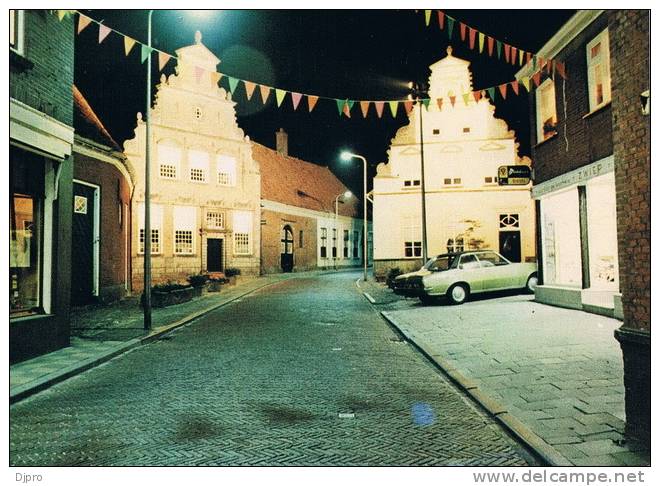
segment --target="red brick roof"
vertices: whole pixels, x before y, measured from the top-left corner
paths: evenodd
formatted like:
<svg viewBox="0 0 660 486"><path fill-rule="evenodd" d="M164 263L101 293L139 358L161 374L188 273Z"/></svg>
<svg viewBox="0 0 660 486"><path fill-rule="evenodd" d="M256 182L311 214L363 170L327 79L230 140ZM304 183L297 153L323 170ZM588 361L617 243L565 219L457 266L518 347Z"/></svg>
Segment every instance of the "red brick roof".
<svg viewBox="0 0 660 486"><path fill-rule="evenodd" d="M109 147L116 150L121 151L121 147L112 137L91 107L85 98L75 85L73 85L74 111L74 127L76 133L84 137Z"/></svg>
<svg viewBox="0 0 660 486"><path fill-rule="evenodd" d="M252 141L252 156L260 164L261 180L261 198L267 200L298 207L330 213L334 215L335 197L349 190L328 168L290 156L285 156L272 149ZM338 211L340 215L358 217L357 210L357 199L353 196L346 200L344 204L338 203Z"/></svg>

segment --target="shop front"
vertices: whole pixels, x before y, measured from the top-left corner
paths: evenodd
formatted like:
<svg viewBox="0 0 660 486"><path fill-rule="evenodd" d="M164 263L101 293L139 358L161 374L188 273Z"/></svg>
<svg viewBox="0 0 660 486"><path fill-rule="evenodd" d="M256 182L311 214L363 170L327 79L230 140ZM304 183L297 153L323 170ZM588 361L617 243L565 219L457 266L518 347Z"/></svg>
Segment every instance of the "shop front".
<svg viewBox="0 0 660 486"><path fill-rule="evenodd" d="M540 202L540 255L541 285L537 286L536 299L540 302L622 318L619 282L614 164L611 156L534 186L532 196Z"/></svg>

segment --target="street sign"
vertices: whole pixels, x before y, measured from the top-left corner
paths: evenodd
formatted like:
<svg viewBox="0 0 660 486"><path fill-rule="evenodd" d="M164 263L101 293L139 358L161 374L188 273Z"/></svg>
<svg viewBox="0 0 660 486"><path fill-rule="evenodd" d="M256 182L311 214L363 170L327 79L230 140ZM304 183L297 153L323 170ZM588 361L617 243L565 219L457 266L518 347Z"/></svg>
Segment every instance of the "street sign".
<svg viewBox="0 0 660 486"><path fill-rule="evenodd" d="M508 166L500 166L498 169L498 185L527 185L531 179L531 168L526 165L510 165Z"/></svg>

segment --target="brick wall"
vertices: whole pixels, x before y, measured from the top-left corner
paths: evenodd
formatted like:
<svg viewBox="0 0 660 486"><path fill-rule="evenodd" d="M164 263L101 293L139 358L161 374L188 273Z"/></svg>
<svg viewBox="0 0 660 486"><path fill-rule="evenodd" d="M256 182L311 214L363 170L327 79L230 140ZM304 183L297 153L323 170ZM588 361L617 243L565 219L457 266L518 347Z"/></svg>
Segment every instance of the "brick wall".
<svg viewBox="0 0 660 486"><path fill-rule="evenodd" d="M299 271L317 268L317 228L316 219L302 216L286 214L262 209L261 242L261 273L278 273L282 271L280 262L282 231L283 227L288 224L292 228L294 243L294 271ZM300 247L300 231L303 231L303 248Z"/></svg>
<svg viewBox="0 0 660 486"><path fill-rule="evenodd" d="M24 52L22 58L12 53L10 57L10 96L27 104L70 126L73 122L73 106L72 89L74 70L74 22L71 16L59 21L56 14L46 10L26 10L24 14Z"/></svg>
<svg viewBox="0 0 660 486"><path fill-rule="evenodd" d="M650 116L641 115L640 93L650 88L650 64L649 11L619 10L612 14L610 21L610 38L612 77L612 107L617 205L619 264L625 327L650 332L651 321L650 317L651 307L650 294L651 272L650 264L651 252L650 246L651 228L650 212L651 192L650 153Z"/></svg>
<svg viewBox="0 0 660 486"><path fill-rule="evenodd" d="M566 64L567 78L565 82L561 76L555 74L555 88L558 128L557 135L539 144L536 138L536 90L532 90L530 97L530 118L533 168L535 172L535 184L543 182L580 167L596 161L612 154L612 136L611 109L609 105L591 114L589 106L586 57L586 45L599 33L607 27L608 14L604 13L569 43L556 58ZM566 108L564 112L564 94L566 99Z"/></svg>

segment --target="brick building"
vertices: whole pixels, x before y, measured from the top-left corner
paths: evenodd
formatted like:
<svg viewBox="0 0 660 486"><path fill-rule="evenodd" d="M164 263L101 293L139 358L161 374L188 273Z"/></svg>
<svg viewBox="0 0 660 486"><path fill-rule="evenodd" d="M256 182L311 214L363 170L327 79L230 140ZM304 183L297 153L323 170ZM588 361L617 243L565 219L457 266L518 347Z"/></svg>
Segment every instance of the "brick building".
<svg viewBox="0 0 660 486"><path fill-rule="evenodd" d="M288 155L287 135L281 128L277 135L277 151L253 142L253 157L261 168L261 273L273 273L337 267L359 266L363 261L363 221L358 213L358 202L354 195L346 195L347 189L328 168L299 159Z"/></svg>
<svg viewBox="0 0 660 486"><path fill-rule="evenodd" d="M260 171L252 156L252 145L238 125L232 95L218 85L217 66L221 61L203 44L198 31L194 44L177 50L176 73L167 77L163 75L157 88L156 101L151 113L151 190L152 278L154 284L170 281L185 281L188 276L202 272L220 272L229 267L237 267L245 274L259 274L259 215ZM143 289L144 249L144 163L146 143L146 126L139 113L135 136L124 144L125 153L136 174L132 211L132 286L135 291Z"/></svg>
<svg viewBox="0 0 660 486"><path fill-rule="evenodd" d="M10 39L9 54L10 117L9 122L10 147L9 152L10 219L9 310L10 361L14 362L68 346L71 269L71 236L73 163L72 148L74 139L72 94L74 50L74 24L71 15L58 20L57 15L48 10L9 10Z"/></svg>
<svg viewBox="0 0 660 486"><path fill-rule="evenodd" d="M75 84L73 90L75 110L74 115L74 126L76 131L74 139L74 159L72 249L71 267L75 277L71 282L72 305L80 305L96 301L106 302L119 299L130 291L130 262L131 196L133 188L133 170L117 143L108 132Z"/></svg>
<svg viewBox="0 0 660 486"><path fill-rule="evenodd" d="M565 64L566 79L550 66L526 66L517 74L517 78L532 77L540 67L540 84L531 94L531 126L535 179L532 194L536 200L538 222L539 284L535 298L542 302L623 318L623 326L615 333L623 351L626 394L626 427L629 434L646 440L650 439L650 119L642 113L640 95L650 89L649 32L649 11L578 11L537 53L540 58L557 60Z"/></svg>

